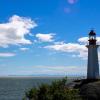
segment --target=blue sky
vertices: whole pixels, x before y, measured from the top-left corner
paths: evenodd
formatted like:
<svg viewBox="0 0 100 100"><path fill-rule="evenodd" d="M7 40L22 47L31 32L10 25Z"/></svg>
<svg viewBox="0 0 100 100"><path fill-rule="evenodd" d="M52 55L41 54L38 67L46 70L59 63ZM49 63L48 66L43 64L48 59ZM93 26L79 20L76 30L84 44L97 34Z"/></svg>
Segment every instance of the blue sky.
<svg viewBox="0 0 100 100"><path fill-rule="evenodd" d="M86 75L87 61L87 49L85 46L87 43L88 38L87 37L90 30L93 29L95 30L98 36L98 45L100 42L100 27L99 29L100 23L100 1L98 0L44 0L1 0L0 5L0 59L0 76L11 75ZM100 55L100 49L99 51L99 57Z"/></svg>

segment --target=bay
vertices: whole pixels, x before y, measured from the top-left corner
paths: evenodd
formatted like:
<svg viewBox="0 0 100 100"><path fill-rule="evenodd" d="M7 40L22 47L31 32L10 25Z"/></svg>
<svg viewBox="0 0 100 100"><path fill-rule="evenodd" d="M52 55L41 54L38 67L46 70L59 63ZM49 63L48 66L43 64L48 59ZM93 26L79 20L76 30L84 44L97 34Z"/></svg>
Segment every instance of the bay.
<svg viewBox="0 0 100 100"><path fill-rule="evenodd" d="M4 78L6 77L1 77L0 80L0 100L22 100L22 99L24 96L26 91L27 91L33 87L36 87L44 83L50 84L52 81L59 79L61 79L61 77L8 77Z"/></svg>

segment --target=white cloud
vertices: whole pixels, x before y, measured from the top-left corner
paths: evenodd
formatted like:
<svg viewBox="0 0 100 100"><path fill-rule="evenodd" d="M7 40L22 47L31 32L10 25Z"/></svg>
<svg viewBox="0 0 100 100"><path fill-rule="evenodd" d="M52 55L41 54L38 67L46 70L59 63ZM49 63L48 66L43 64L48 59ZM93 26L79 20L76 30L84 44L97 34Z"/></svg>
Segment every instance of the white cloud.
<svg viewBox="0 0 100 100"><path fill-rule="evenodd" d="M16 55L15 53L5 52L7 53L0 53L0 57L12 57Z"/></svg>
<svg viewBox="0 0 100 100"><path fill-rule="evenodd" d="M43 47L49 49L50 49L63 52L67 52L76 53L76 55L77 57L86 58L87 56L86 57L87 53L87 47L86 49L85 45L81 45L77 43L64 43L62 44L56 44ZM75 55L74 56L75 58Z"/></svg>
<svg viewBox="0 0 100 100"><path fill-rule="evenodd" d="M78 39L78 42L85 44L88 44L88 37L82 37Z"/></svg>
<svg viewBox="0 0 100 100"><path fill-rule="evenodd" d="M51 33L47 34L38 33L37 35L36 33L36 36L38 39L39 40L42 42L50 42L55 41L53 39L55 34Z"/></svg>
<svg viewBox="0 0 100 100"><path fill-rule="evenodd" d="M7 23L1 23L0 26L0 46L3 47L9 47L7 46L12 45L27 44L31 44L31 41L25 38L25 34L26 35L30 34L30 30L35 27L37 26L37 24L29 18L17 16L18 15L13 15L9 20Z"/></svg>
<svg viewBox="0 0 100 100"><path fill-rule="evenodd" d="M25 51L29 50L29 48L20 48L21 51Z"/></svg>
<svg viewBox="0 0 100 100"><path fill-rule="evenodd" d="M67 52L71 52L82 51L86 51L86 47L85 49L84 45L82 45L75 43L64 43L62 44L57 44L44 47L46 48L53 49L57 51Z"/></svg>
<svg viewBox="0 0 100 100"><path fill-rule="evenodd" d="M100 37L97 37L97 44L99 44L100 46Z"/></svg>
<svg viewBox="0 0 100 100"><path fill-rule="evenodd" d="M79 38L78 41L79 42L83 44L86 44L83 46L87 45L88 43L88 37L81 37L83 38ZM82 59L87 59L87 52L81 52L79 56L80 57L84 58ZM97 45L100 45L100 37L97 37ZM100 48L98 51L98 58L100 59ZM100 60L98 61L100 62Z"/></svg>
<svg viewBox="0 0 100 100"><path fill-rule="evenodd" d="M85 44L88 44L88 37L82 37L78 39L78 42ZM97 44L100 44L100 37L97 37Z"/></svg>
<svg viewBox="0 0 100 100"><path fill-rule="evenodd" d="M60 42L56 42L52 45L45 46L44 48L46 48L52 50L63 52L74 53L73 55L72 53L72 57L78 57L83 59L87 59L88 50L86 46L88 43L88 37L82 37L78 39L78 43L68 43ZM100 44L100 37L97 37L97 44ZM99 60L100 58L100 49L98 50L99 52Z"/></svg>

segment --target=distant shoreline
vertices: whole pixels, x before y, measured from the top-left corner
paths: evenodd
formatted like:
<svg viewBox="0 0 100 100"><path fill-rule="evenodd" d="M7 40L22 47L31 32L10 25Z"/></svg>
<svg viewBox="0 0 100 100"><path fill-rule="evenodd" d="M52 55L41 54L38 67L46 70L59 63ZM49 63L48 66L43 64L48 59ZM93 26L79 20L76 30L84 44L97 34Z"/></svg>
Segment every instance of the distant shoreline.
<svg viewBox="0 0 100 100"><path fill-rule="evenodd" d="M19 76L13 75L15 76L11 75L9 76L0 76L0 80L2 78L62 78L67 77L65 76ZM69 78L85 78L87 76L67 76Z"/></svg>
<svg viewBox="0 0 100 100"><path fill-rule="evenodd" d="M63 78L64 76L63 77L59 76L0 76L0 78Z"/></svg>

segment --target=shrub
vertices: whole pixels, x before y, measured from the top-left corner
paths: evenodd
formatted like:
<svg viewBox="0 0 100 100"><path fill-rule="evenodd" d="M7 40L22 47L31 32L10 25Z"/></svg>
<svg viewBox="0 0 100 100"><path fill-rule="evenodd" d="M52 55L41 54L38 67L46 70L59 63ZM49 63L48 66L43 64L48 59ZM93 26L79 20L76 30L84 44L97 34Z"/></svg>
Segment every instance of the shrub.
<svg viewBox="0 0 100 100"><path fill-rule="evenodd" d="M27 99L25 100L81 100L81 98L80 98L78 89L68 89L70 88L66 87L67 77L65 78L61 79L63 80L58 80L57 82L57 80L52 82L52 84L51 85L43 84L37 88L33 88L27 92L26 91L25 99L23 100Z"/></svg>

